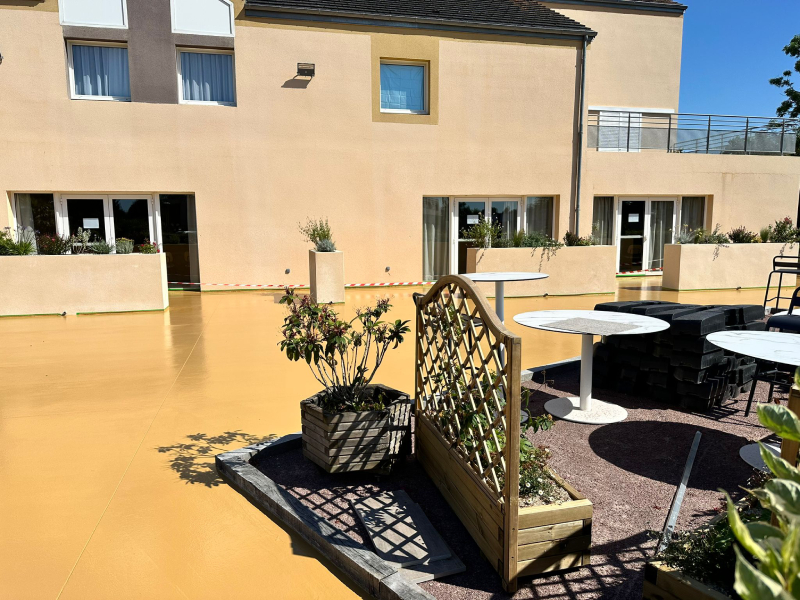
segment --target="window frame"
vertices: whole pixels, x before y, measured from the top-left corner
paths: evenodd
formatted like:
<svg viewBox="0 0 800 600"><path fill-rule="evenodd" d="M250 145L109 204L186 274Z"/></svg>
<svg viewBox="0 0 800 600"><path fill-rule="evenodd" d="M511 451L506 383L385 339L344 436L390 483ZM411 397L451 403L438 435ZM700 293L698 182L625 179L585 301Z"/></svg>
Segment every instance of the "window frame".
<svg viewBox="0 0 800 600"><path fill-rule="evenodd" d="M545 233L551 238L555 240L555 233L557 226L556 218L557 212L557 203L559 196L547 194L548 195L527 195L522 197L521 204L522 209L521 218L521 229L528 233L527 208L529 199L538 198L551 198L551 224L550 231Z"/></svg>
<svg viewBox="0 0 800 600"><path fill-rule="evenodd" d="M124 42L105 42L74 40L67 40L68 69L69 73L70 100L82 100L105 101L128 102L132 102L132 97L112 96L101 96L78 94L76 93L74 64L73 46L102 47L111 47L124 48L128 51L128 44ZM130 86L130 60L128 64L129 72L129 88ZM128 60L130 57L128 52Z"/></svg>
<svg viewBox="0 0 800 600"><path fill-rule="evenodd" d="M123 25L95 24L91 24L69 21L64 18L65 13L64 0L58 0L59 16L60 25L69 26L90 27L116 29L128 29L129 22L128 24L127 0L121 0L123 21Z"/></svg>
<svg viewBox="0 0 800 600"><path fill-rule="evenodd" d="M430 115L429 84L429 75L430 67L428 61L401 60L380 58L378 74L380 79L380 67L385 64L390 65L412 66L423 67L424 71L423 80L423 110L419 111L407 109L393 109L383 108L380 98L383 89L381 80L379 80L378 91L379 91L380 113L389 114Z"/></svg>
<svg viewBox="0 0 800 600"><path fill-rule="evenodd" d="M177 77L178 87L178 104L229 106L236 107L238 101L235 55L235 50L203 48L185 47L177 46L176 51ZM233 102L209 101L187 100L184 98L182 74L181 55L182 53L230 55L232 58L232 63L233 84L234 98Z"/></svg>

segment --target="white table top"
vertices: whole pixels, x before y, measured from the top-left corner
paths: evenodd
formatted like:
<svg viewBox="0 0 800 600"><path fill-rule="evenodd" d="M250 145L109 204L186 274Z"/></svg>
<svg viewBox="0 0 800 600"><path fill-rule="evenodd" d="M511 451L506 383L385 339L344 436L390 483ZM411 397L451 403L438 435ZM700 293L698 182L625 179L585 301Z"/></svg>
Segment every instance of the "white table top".
<svg viewBox="0 0 800 600"><path fill-rule="evenodd" d="M578 318L637 326L637 328L617 333L613 335L636 335L654 333L668 329L670 325L662 320L637 314L587 310L550 310L548 311L537 311L518 314L514 317L514 321L524 326L547 331L574 334L580 334L580 332L560 329L548 326L549 323Z"/></svg>
<svg viewBox="0 0 800 600"><path fill-rule="evenodd" d="M796 366L800 366L800 335L776 332L738 331L723 331L707 335L708 341L721 348L729 351L763 360Z"/></svg>
<svg viewBox="0 0 800 600"><path fill-rule="evenodd" d="M524 281L536 280L548 278L548 274L533 272L484 272L482 273L472 273L464 274L465 277L477 282L501 282Z"/></svg>

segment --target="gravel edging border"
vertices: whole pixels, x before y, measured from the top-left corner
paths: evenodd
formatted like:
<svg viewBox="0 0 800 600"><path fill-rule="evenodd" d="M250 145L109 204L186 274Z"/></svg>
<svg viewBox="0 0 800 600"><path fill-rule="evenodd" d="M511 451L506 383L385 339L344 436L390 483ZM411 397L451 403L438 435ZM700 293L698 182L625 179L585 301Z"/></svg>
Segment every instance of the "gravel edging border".
<svg viewBox="0 0 800 600"><path fill-rule="evenodd" d="M251 460L302 448L302 433L288 435L273 441L259 443L240 449L220 454L215 457L216 470L221 477L268 515L286 525L314 547L355 582L360 587L379 600L436 600L417 585L408 581L392 566L365 547L343 533L326 519L318 515L252 465Z"/></svg>

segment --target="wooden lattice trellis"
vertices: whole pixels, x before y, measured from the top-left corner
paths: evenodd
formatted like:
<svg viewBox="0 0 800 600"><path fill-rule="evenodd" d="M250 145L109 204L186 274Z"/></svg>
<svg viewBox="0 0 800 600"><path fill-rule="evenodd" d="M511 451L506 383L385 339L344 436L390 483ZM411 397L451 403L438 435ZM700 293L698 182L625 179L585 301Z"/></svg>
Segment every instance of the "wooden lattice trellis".
<svg viewBox="0 0 800 600"><path fill-rule="evenodd" d="M455 275L441 278L426 295L416 295L416 453L418 459L485 555L501 576L507 592L515 592L518 577L590 565L591 529L593 510L591 502L551 471L552 478L567 491L572 500L552 505L519 507L521 380L521 340L504 327L479 289L467 278Z"/></svg>
<svg viewBox="0 0 800 600"><path fill-rule="evenodd" d="M489 559L496 565L507 586L513 586L516 579L516 537L518 516L521 364L521 340L504 327L482 293L468 278L454 275L441 278L425 296L417 295L416 384L418 454L426 468L449 493L443 492ZM444 455L438 447L445 447Z"/></svg>

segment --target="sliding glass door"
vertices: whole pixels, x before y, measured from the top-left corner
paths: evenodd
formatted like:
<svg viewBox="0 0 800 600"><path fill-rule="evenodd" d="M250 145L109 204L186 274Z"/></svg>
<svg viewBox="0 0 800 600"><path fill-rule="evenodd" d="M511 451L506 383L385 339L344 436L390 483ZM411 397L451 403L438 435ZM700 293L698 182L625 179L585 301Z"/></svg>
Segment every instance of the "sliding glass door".
<svg viewBox="0 0 800 600"><path fill-rule="evenodd" d="M155 219L156 208L153 197L149 195L121 195L61 194L55 203L57 232L63 236L77 235L79 229L91 233L91 240L103 240L112 243L121 238L133 240L135 248L146 241L157 242Z"/></svg>
<svg viewBox="0 0 800 600"><path fill-rule="evenodd" d="M641 197L619 198L617 227L618 235L618 272L634 272L648 270L661 270L663 266L665 245L674 243L675 233L677 198Z"/></svg>

